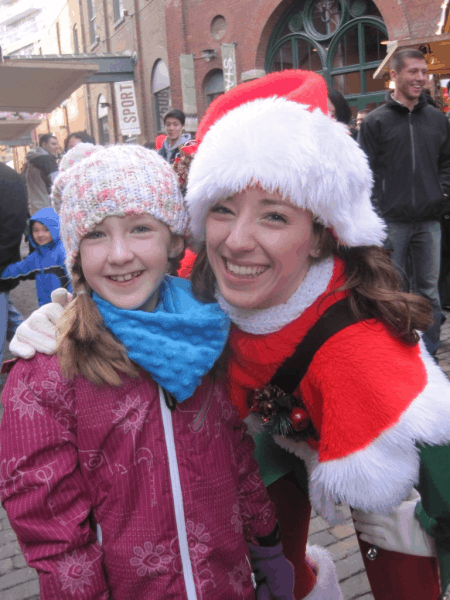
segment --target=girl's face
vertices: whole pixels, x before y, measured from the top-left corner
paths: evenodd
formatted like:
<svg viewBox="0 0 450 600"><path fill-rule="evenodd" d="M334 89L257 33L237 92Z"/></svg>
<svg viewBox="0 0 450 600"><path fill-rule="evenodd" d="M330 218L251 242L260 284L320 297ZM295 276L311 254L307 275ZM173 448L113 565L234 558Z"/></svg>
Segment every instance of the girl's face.
<svg viewBox="0 0 450 600"><path fill-rule="evenodd" d="M137 309L151 311L155 309L158 301L158 290L167 271L168 259L178 256L183 251L183 241L181 237L172 235L167 225L147 214L142 215L114 216L105 218L100 224L81 241L80 250L81 265L84 276L91 289L104 299L119 308L132 310Z"/></svg>
<svg viewBox="0 0 450 600"><path fill-rule="evenodd" d="M206 236L208 260L214 272L220 291L227 302L237 308L256 309L264 309L285 303L295 291L307 273L311 256L317 256L313 231L312 216L310 212L296 207L281 198L280 194L267 192L257 187L245 190L217 204L209 210L206 221Z"/></svg>

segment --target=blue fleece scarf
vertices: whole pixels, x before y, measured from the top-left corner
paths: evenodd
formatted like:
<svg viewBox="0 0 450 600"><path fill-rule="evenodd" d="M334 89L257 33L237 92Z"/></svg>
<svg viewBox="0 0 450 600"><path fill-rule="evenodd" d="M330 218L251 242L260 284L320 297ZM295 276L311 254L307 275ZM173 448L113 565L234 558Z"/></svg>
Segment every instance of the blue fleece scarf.
<svg viewBox="0 0 450 600"><path fill-rule="evenodd" d="M111 331L126 347L128 356L152 376L154 380L181 402L192 396L202 377L210 370L221 353L228 337L229 319L216 304L202 304L192 294L190 282L182 279L166 276L161 285L159 303L154 312L146 312L139 310L125 310L117 308L94 293L93 297L106 325Z"/></svg>

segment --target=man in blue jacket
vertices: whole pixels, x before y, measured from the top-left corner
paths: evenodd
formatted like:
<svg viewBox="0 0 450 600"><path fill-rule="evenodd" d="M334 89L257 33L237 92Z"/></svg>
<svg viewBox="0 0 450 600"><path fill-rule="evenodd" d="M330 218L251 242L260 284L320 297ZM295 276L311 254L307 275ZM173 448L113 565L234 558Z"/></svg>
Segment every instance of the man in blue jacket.
<svg viewBox="0 0 450 600"><path fill-rule="evenodd" d="M22 261L11 264L1 273L0 278L1 282L10 281L18 281L26 279L35 279L39 306L51 302L51 293L54 289L65 287L71 291L69 280L64 266L65 254L59 232L59 219L53 208L49 207L40 210L34 214L30 222L30 241L35 250Z"/></svg>
<svg viewBox="0 0 450 600"><path fill-rule="evenodd" d="M389 240L392 246L392 259L405 281L406 287L428 299L432 303L434 320L424 337L429 351L434 355L438 347L440 337L441 309L438 288L440 265L441 224L440 218L447 205L450 191L450 123L443 113L428 103L423 89L427 79L427 64L421 50L403 50L394 55L391 64L391 77L395 83L395 92L388 96L387 103L368 114L361 125L358 140L368 157L375 179L373 200L379 212L387 224Z"/></svg>

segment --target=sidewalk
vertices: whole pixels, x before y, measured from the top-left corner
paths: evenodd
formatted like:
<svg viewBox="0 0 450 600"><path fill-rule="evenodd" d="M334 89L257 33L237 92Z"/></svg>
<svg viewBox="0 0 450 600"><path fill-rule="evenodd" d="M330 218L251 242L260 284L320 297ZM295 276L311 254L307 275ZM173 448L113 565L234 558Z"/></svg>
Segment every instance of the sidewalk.
<svg viewBox="0 0 450 600"><path fill-rule="evenodd" d="M330 552L335 562L341 586L345 600L373 600L368 581L365 572L350 514L348 507L345 513L347 517L345 524L330 528L327 522L320 517L313 514L310 524L309 535L309 543L326 547ZM4 510L0 505L0 600L39 600L39 587L35 570L27 567L22 555L14 534L11 529ZM439 351L440 365L450 377L450 312L446 312L447 320L442 329L442 343Z"/></svg>

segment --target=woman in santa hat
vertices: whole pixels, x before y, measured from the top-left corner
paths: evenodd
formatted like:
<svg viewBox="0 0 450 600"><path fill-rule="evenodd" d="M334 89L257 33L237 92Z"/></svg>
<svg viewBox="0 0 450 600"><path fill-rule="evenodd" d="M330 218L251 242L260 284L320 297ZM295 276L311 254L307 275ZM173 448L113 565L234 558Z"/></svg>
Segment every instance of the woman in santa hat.
<svg viewBox="0 0 450 600"><path fill-rule="evenodd" d="M431 487L440 500L450 460L442 465L440 475L432 474L433 450L424 445L450 443L450 383L425 350L417 332L428 328L430 311L424 299L402 292L396 273L382 248L386 227L371 205L372 176L365 155L342 126L328 118L326 84L318 74L287 70L238 87L214 101L200 125L197 137L199 147L190 169L187 195L192 231L200 250L192 279L194 291L207 301L217 300L233 322L227 372L231 399L254 432L261 473L279 512L285 554L296 565L296 599L323 600L342 598L329 558L321 549L306 549L310 507L332 523L336 518L335 504L346 503L359 510L355 516L365 539L380 541L377 548L359 540L376 600L436 600L440 593L435 549L413 514L423 509L417 499L407 500L418 482L420 465L423 501L429 516L449 518L448 502L432 503ZM385 542L387 523L367 520L365 514L387 515L400 504L393 517L379 517L389 522L403 519L399 544ZM445 567L441 573L444 586L450 576Z"/></svg>
<svg viewBox="0 0 450 600"><path fill-rule="evenodd" d="M427 329L430 312L424 299L401 292L396 272L382 249L386 229L370 203L372 179L365 155L341 125L328 118L326 85L320 75L299 71L285 71L237 87L214 101L201 123L197 136L199 147L190 169L187 194L192 231L200 250L193 276L194 290L207 301L217 300L232 319L228 373L230 396L255 435L260 472L277 507L283 535L284 551L296 569L295 599L342 600L331 556L323 549L306 546L311 507L330 522L336 520L335 504L347 503L354 508L364 561L376 600L437 600L440 596L436 551L443 590L450 583L450 458L450 383L423 347L416 330ZM10 347L26 358L37 345L37 329L43 331L39 349L47 353L54 351L53 327L41 308ZM417 485L423 502L412 491ZM426 529L434 535L435 543L425 534Z"/></svg>

